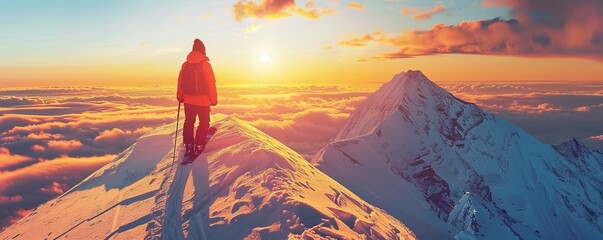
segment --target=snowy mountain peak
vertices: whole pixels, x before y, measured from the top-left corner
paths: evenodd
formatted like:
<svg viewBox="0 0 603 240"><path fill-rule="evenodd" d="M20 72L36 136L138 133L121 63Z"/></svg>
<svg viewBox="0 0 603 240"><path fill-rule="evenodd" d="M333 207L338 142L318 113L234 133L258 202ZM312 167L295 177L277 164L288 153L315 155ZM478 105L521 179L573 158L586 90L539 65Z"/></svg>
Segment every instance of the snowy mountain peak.
<svg viewBox="0 0 603 240"><path fill-rule="evenodd" d="M573 138L562 143L554 146L557 151L566 156L569 157L577 158L586 155L590 154L594 151L590 149L579 140L577 138L573 137Z"/></svg>
<svg viewBox="0 0 603 240"><path fill-rule="evenodd" d="M204 153L191 164L184 166L178 163L184 153L181 147L177 150L178 160L174 163L172 152L175 123L157 129L139 139L112 162L102 168L60 197L40 206L27 216L0 234L0 239L242 239L294 239L298 238L321 239L415 239L414 234L399 221L380 209L369 204L344 187L315 168L294 151L250 125L234 117L214 116L213 126L218 126L218 131L209 143Z"/></svg>
<svg viewBox="0 0 603 240"><path fill-rule="evenodd" d="M598 173L603 172L603 153L591 149L586 146L583 142L579 140L574 137L574 138L560 144L553 146L555 150L565 157L569 163L583 171ZM600 185L603 186L603 183Z"/></svg>
<svg viewBox="0 0 603 240"><path fill-rule="evenodd" d="M327 145L311 161L321 170L372 204L384 209L405 223L421 238L429 239L462 238L495 238L499 234L518 239L593 239L603 234L603 160L600 153L588 149L576 140L554 148L537 140L520 128L497 116L485 112L475 105L457 98L427 79L421 72L408 71L397 75L372 95L354 111L334 142ZM475 232L467 221L486 226ZM469 209L478 210L478 215L471 215Z"/></svg>
<svg viewBox="0 0 603 240"><path fill-rule="evenodd" d="M381 87L365 101L358 106L350 116L347 122L337 135L335 141L352 138L372 133L379 124L393 112L400 110L403 105L421 99L433 99L435 100L452 95L432 82L420 71L411 71L398 73L388 82Z"/></svg>
<svg viewBox="0 0 603 240"><path fill-rule="evenodd" d="M395 78L399 78L400 80L407 81L431 81L419 70L410 70L396 74Z"/></svg>

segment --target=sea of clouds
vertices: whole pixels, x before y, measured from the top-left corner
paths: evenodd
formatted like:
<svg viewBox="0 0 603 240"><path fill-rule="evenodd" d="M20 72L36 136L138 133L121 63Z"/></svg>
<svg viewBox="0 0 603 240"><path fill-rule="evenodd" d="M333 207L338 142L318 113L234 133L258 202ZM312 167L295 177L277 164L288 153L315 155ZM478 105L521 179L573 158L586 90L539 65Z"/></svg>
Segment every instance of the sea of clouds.
<svg viewBox="0 0 603 240"><path fill-rule="evenodd" d="M173 87L152 86L123 88L93 87L29 88L0 89L0 228L8 226L27 214L38 205L61 194L110 161L144 134L156 127L176 121L177 104ZM363 90L334 86L225 86L219 88L219 106L212 108L212 113L230 114L247 121L290 147L309 159L322 147L331 140L358 103L362 102L374 89ZM528 83L506 84L462 83L439 83L459 98L475 103L484 109L508 119L546 143L556 144L575 136L592 148L603 151L603 125L599 123L603 116L603 83L582 84L562 83Z"/></svg>

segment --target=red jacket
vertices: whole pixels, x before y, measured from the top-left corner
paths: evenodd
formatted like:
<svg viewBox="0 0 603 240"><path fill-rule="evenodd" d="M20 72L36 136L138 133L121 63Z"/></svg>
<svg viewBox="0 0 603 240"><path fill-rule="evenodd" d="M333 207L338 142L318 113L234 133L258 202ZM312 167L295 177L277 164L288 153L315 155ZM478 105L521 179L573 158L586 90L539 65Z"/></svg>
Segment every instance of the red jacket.
<svg viewBox="0 0 603 240"><path fill-rule="evenodd" d="M182 98L185 104L191 104L201 106L208 106L217 104L217 93L215 81L215 76L212 69L211 65L207 56L200 52L196 51L193 51L188 54L186 63L184 62L180 71L178 79L178 85L177 94L178 98ZM204 76L207 81L207 95L194 96L185 94L182 88L182 69L189 63L201 63L198 71L203 73Z"/></svg>

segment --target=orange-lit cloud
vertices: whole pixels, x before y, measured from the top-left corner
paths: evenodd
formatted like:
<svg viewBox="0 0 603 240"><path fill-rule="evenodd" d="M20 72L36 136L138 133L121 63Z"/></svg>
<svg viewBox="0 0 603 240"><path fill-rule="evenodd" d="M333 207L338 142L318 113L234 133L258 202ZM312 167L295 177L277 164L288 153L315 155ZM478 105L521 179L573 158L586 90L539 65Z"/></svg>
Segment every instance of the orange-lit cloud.
<svg viewBox="0 0 603 240"><path fill-rule="evenodd" d="M10 196L6 196L0 195L0 204L13 203L15 203L20 202L23 198L22 196L18 195Z"/></svg>
<svg viewBox="0 0 603 240"><path fill-rule="evenodd" d="M380 31L379 31L372 33L354 37L343 40L339 42L339 45L343 46L354 47L359 47L366 46L373 42L380 42L385 43L389 42L389 37L384 33Z"/></svg>
<svg viewBox="0 0 603 240"><path fill-rule="evenodd" d="M14 216L10 216L9 218L5 219L0 219L0 230L4 229L3 228L3 226L8 226L14 223L15 223L23 217L27 216L32 210L33 209L16 209L18 210L14 211Z"/></svg>
<svg viewBox="0 0 603 240"><path fill-rule="evenodd" d="M9 97L3 96L5 97L0 97L0 107L11 107L23 105L40 104L44 104L43 100L39 98L18 97L8 96Z"/></svg>
<svg viewBox="0 0 603 240"><path fill-rule="evenodd" d="M488 109L495 110L505 109L505 110L517 112L523 112L531 114L541 114L547 112L556 112L561 111L561 109L553 106L552 104L548 103L544 103L536 105L537 106L520 104L516 101L514 101L509 105L505 106L497 105L483 106Z"/></svg>
<svg viewBox="0 0 603 240"><path fill-rule="evenodd" d="M483 0L481 5L484 7L502 7L508 5L508 2L510 1L504 0Z"/></svg>
<svg viewBox="0 0 603 240"><path fill-rule="evenodd" d="M420 20L431 19L434 14L440 13L447 10L448 8L442 5L436 5L434 8L426 11L417 13L413 15L413 19Z"/></svg>
<svg viewBox="0 0 603 240"><path fill-rule="evenodd" d="M601 141L603 141L603 135L596 135L598 136L593 136L589 137L590 140Z"/></svg>
<svg viewBox="0 0 603 240"><path fill-rule="evenodd" d="M398 34L385 34L381 32L370 33L356 36L340 41L340 45L357 47L372 44L392 46L398 50L369 57L364 60L376 60L404 58L427 55L455 53L472 54L490 54L535 57L578 57L603 61L603 1L597 0L582 0L576 1L554 0L506 0L502 1L487 1L486 6L505 6L512 9L516 19L505 20L500 18L495 18L487 20L474 20L464 21L456 25L438 24L427 30L405 30ZM427 18L436 12L444 11L444 6L436 7L430 11L414 16L418 18ZM417 9L403 9L402 14L416 13Z"/></svg>
<svg viewBox="0 0 603 240"><path fill-rule="evenodd" d="M278 96L270 99L263 99L268 95L262 94L264 90L258 89L256 94L248 95L244 98L239 98L238 101L246 101L255 107L242 109L238 107L232 108L225 106L215 109L219 113L234 114L239 118L245 120L293 149L308 159L314 154L325 144L332 139L340 127L344 124L347 117L359 102L366 98L367 92L348 92L342 89L313 86L294 88L268 88L268 94L278 94ZM281 90L285 94L280 94Z"/></svg>
<svg viewBox="0 0 603 240"><path fill-rule="evenodd" d="M308 109L302 112L296 113L289 116L285 116L280 120L271 120L262 118L255 120L250 120L251 124L280 141L287 143L289 147L296 150L306 158L309 159L316 153L316 151L328 143L346 121L349 115L348 113L343 113L333 109L321 108L323 109Z"/></svg>
<svg viewBox="0 0 603 240"><path fill-rule="evenodd" d="M260 0L259 2L254 0L238 0L233 7L234 16L236 21L241 21L247 17L256 18L273 19L287 17L296 14L306 18L315 19L333 12L333 10L328 9L318 10L315 3L313 0L308 1L302 6L298 6L294 0Z"/></svg>
<svg viewBox="0 0 603 240"><path fill-rule="evenodd" d="M0 228L8 226L29 213L29 210L22 210L35 208L39 204L51 198L62 194L65 190L112 160L117 155L98 156L77 158L64 156L55 159L45 160L29 166L12 171L3 172L0 176L0 196L12 196L0 202Z"/></svg>
<svg viewBox="0 0 603 240"><path fill-rule="evenodd" d="M2 115L0 115L0 132L10 129L15 126L21 126L41 122L41 120L34 118L26 116L21 115L9 114Z"/></svg>
<svg viewBox="0 0 603 240"><path fill-rule="evenodd" d="M56 182L53 181L50 185L46 187L42 187L40 190L41 192L48 193L55 195L59 195L64 193L65 191L69 189L69 187L65 184L63 184Z"/></svg>
<svg viewBox="0 0 603 240"><path fill-rule="evenodd" d="M347 8L352 9L362 10L366 8L365 7L363 4L356 2L351 2L347 4Z"/></svg>
<svg viewBox="0 0 603 240"><path fill-rule="evenodd" d="M400 12L403 16L407 16L408 15L417 13L420 9L419 7L405 7L403 8L402 8Z"/></svg>
<svg viewBox="0 0 603 240"><path fill-rule="evenodd" d="M83 146L83 144L78 140L49 140L47 144L48 148L51 149L59 151L66 152L72 151L79 148Z"/></svg>
<svg viewBox="0 0 603 240"><path fill-rule="evenodd" d="M45 147L40 145L36 145L38 144L34 145L31 147L31 151L32 150L35 152L41 152L45 151Z"/></svg>
<svg viewBox="0 0 603 240"><path fill-rule="evenodd" d="M235 19L240 22L244 17L267 18L277 18L289 16L291 15L291 9L296 6L295 0L262 0L259 4L254 1L246 1L242 0L244 1L239 1L233 6L233 10L235 15Z"/></svg>
<svg viewBox="0 0 603 240"><path fill-rule="evenodd" d="M10 154L12 153L8 149L4 147L0 147L0 173L7 169L11 167L17 166L22 164L30 162L33 160L31 157L15 154Z"/></svg>
<svg viewBox="0 0 603 240"><path fill-rule="evenodd" d="M149 127L143 127L135 130L134 131L124 130L118 128L114 128L110 130L106 130L100 133L94 140L95 143L103 145L107 145L114 144L121 141L129 141L127 142L133 141L144 134L153 129Z"/></svg>
<svg viewBox="0 0 603 240"><path fill-rule="evenodd" d="M31 133L27 135L27 138L32 139L40 140L51 139L58 139L63 138L63 135L59 134L50 134L43 131L42 131L35 133Z"/></svg>
<svg viewBox="0 0 603 240"><path fill-rule="evenodd" d="M589 106L582 106L575 108L575 111L578 112L587 112L591 109L590 108Z"/></svg>
<svg viewBox="0 0 603 240"><path fill-rule="evenodd" d="M89 174L112 160L117 155L103 155L105 156L82 157L80 158L63 156L58 158L44 161L13 171L5 172L0 175L0 194L4 193L9 188L13 189L20 185L27 185L45 182L49 179L61 180L67 176L74 178L82 174L86 175ZM37 188L40 189L49 185L44 183Z"/></svg>
<svg viewBox="0 0 603 240"><path fill-rule="evenodd" d="M4 135L11 134L27 134L34 132L46 131L60 129L79 129L89 127L107 126L107 125L115 127L121 126L125 126L129 127L138 126L143 122L150 123L166 123L175 119L172 112L168 114L158 110L156 114L147 113L126 115L125 112L117 111L112 114L82 114L76 118L72 118L66 117L66 119L62 118L55 121L23 126L17 126L4 133ZM69 120L71 119L74 121L68 121L64 122L64 120Z"/></svg>

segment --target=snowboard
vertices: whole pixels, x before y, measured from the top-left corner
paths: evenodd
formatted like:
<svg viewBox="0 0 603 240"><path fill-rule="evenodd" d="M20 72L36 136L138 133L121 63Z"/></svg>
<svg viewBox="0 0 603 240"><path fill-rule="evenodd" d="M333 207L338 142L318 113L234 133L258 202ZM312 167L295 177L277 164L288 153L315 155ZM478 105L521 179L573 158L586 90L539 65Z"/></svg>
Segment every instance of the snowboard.
<svg viewBox="0 0 603 240"><path fill-rule="evenodd" d="M206 147L208 143L215 134L217 131L217 127L212 126L212 127L209 128L206 136L205 143L202 150L198 154L194 154L187 156L186 155L181 163L181 165L186 165L193 162L198 156L202 154Z"/></svg>

